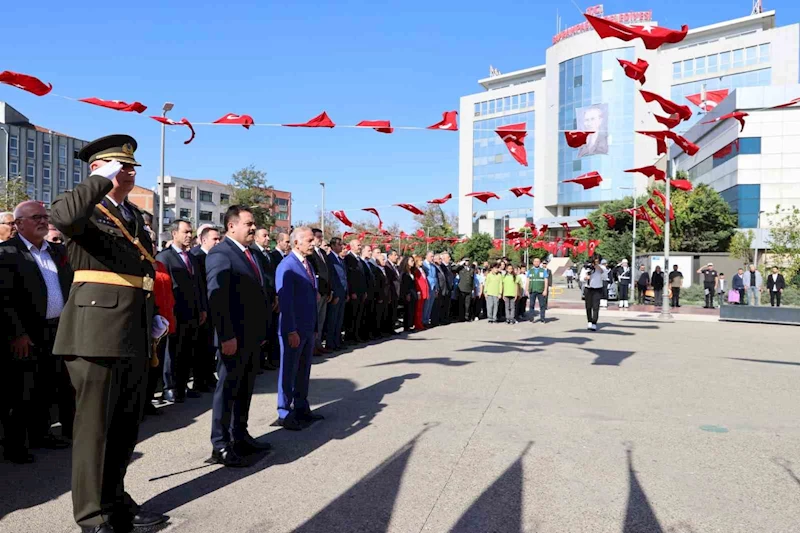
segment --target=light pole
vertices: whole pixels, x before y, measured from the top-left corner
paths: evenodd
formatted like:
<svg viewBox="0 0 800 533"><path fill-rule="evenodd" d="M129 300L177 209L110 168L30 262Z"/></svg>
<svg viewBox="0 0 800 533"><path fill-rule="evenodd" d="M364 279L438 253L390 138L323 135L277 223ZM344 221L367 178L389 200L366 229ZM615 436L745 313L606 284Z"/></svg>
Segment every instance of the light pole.
<svg viewBox="0 0 800 533"><path fill-rule="evenodd" d="M761 215L766 211L759 211L757 221L756 244L754 247L755 251L754 252L754 263L757 270L758 266L758 252L759 248L758 248L757 244L760 239L760 223Z"/></svg>
<svg viewBox="0 0 800 533"><path fill-rule="evenodd" d="M502 230L503 244L503 257L506 257L506 234L507 224L510 217L510 215L506 213L503 217L503 226Z"/></svg>
<svg viewBox="0 0 800 533"><path fill-rule="evenodd" d="M323 236L323 240L325 237L325 218L324 220L325 212L325 183L320 181L321 191L321 213L320 217L321 219L320 225L321 223L321 229Z"/></svg>
<svg viewBox="0 0 800 533"><path fill-rule="evenodd" d="M165 172L165 129L166 125L162 122L161 127L161 145L160 168L160 176L158 182L159 205L158 210L158 222L157 226L158 230L157 237L157 246L160 246L161 236L163 229L164 210L165 196L164 186ZM166 117L167 112L171 111L174 107L174 103L166 102L162 108L162 117Z"/></svg>

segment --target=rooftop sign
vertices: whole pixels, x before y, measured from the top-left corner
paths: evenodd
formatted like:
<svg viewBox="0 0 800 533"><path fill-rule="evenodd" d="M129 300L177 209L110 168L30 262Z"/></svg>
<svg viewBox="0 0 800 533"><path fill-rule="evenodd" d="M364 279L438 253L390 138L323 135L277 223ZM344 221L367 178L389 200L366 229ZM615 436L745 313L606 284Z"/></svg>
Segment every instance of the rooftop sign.
<svg viewBox="0 0 800 533"><path fill-rule="evenodd" d="M652 11L639 11L637 12L631 12L606 16L601 18L624 24L637 24L652 21ZM568 28L554 36L552 40L554 45L560 41L578 34L594 30L588 22L584 22ZM586 12L593 14L590 10L594 10L597 8L591 8Z"/></svg>

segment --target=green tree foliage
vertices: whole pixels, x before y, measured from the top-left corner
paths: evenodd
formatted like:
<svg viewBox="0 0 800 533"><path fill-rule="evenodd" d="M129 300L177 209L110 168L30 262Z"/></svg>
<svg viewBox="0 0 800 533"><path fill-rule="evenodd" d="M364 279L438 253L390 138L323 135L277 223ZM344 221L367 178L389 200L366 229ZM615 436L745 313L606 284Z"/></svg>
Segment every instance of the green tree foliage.
<svg viewBox="0 0 800 533"><path fill-rule="evenodd" d="M411 233L414 233L420 229L427 233L427 237L457 237L457 232L458 220L457 216L445 212L440 205L429 204L423 209L424 215L414 215L414 219L416 226ZM424 254L427 248L435 253L452 250L453 246L449 243L441 241L436 241L428 244L423 240L412 241L413 245L408 248L407 253L412 253L420 255Z"/></svg>
<svg viewBox="0 0 800 533"><path fill-rule="evenodd" d="M800 273L800 210L796 207L782 208L779 204L774 211L767 214L770 221L770 235L767 243L772 253L779 258L783 266L788 272L787 280L794 280Z"/></svg>
<svg viewBox="0 0 800 533"><path fill-rule="evenodd" d="M271 212L272 204L272 198L269 191L273 188L267 184L266 172L257 170L253 164L238 171L232 175L231 194L231 200L232 204L248 206L252 210L256 223L259 227L270 228L274 225L275 220Z"/></svg>
<svg viewBox="0 0 800 533"><path fill-rule="evenodd" d="M493 240L490 235L483 233L479 233L474 235L466 242L458 244L455 248L454 253L454 259L458 261L463 258L467 257L474 261L481 263L489 260L490 252L493 248Z"/></svg>
<svg viewBox="0 0 800 533"><path fill-rule="evenodd" d="M29 199L27 192L25 181L20 177L16 177L9 179L7 183L5 178L0 177L0 211L13 211L18 204Z"/></svg>
<svg viewBox="0 0 800 533"><path fill-rule="evenodd" d="M751 264L754 258L753 241L755 234L751 229L745 232L736 232L731 239L728 251L731 256L742 260L743 265Z"/></svg>

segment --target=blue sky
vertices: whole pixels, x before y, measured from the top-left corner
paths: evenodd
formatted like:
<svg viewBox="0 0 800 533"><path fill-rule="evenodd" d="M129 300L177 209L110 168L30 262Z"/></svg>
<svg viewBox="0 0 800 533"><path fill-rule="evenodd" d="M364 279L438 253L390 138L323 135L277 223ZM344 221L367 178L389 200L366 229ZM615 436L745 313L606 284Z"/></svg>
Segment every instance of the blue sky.
<svg viewBox="0 0 800 533"><path fill-rule="evenodd" d="M489 63L505 72L542 64L554 31L557 9L565 26L582 22L576 7L568 0L537 7L538 2L508 3L468 0L455 1L211 2L178 0L131 3L85 2L79 3L44 1L14 4L13 18L5 26L0 68L34 75L55 85L52 95L40 98L7 86L0 86L0 100L7 101L37 124L84 139L122 132L133 134L139 142L139 185L153 187L159 171L160 125L144 116L116 112L52 96L90 97L142 102L150 107L144 115L157 114L165 100L176 103L171 118L187 117L191 122L210 122L227 113L251 114L257 123L303 122L325 109L336 123L353 124L365 119L390 119L394 125L427 126L439 120L443 111L459 108L459 97L482 89L475 81L488 75ZM383 220L413 228L412 216L390 203L418 203L458 191L458 133L400 130L388 136L367 130L213 127L197 125L197 139L186 146L187 129L168 128L166 174L227 182L232 172L251 164L267 172L270 185L293 192L295 220L313 218L320 202L320 180L327 183L326 209L345 209L352 220L372 217L359 208L379 205ZM669 27L704 25L750 14L750 1L673 0L669 5L618 0L604 2L606 13L654 9L654 19ZM764 9L776 9L779 26L800 21L800 3L790 0L765 0ZM456 212L455 200L444 207Z"/></svg>

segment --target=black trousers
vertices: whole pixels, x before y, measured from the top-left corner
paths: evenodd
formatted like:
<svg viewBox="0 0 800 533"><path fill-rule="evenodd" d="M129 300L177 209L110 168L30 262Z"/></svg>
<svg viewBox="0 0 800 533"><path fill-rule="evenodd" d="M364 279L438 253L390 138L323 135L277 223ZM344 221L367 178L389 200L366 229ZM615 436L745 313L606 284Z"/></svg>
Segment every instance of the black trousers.
<svg viewBox="0 0 800 533"><path fill-rule="evenodd" d="M646 287L637 284L637 301L639 304L643 304L646 290Z"/></svg>
<svg viewBox="0 0 800 533"><path fill-rule="evenodd" d="M441 294L438 298L437 303L439 307L438 317L438 324L450 324L450 310L451 300L450 293L445 294Z"/></svg>
<svg viewBox="0 0 800 533"><path fill-rule="evenodd" d="M459 291L458 298L458 305L459 321L463 322L472 320L470 315L472 299L472 292L467 292Z"/></svg>
<svg viewBox="0 0 800 533"><path fill-rule="evenodd" d="M185 395L193 363L194 351L196 347L198 334L198 326L196 321L183 322L178 320L176 334L168 336L164 365L164 390L173 389L178 397Z"/></svg>
<svg viewBox="0 0 800 533"><path fill-rule="evenodd" d="M587 321L593 324L597 323L599 316L600 301L603 295L603 288L595 288L585 287L585 306L587 317Z"/></svg>
<svg viewBox="0 0 800 533"><path fill-rule="evenodd" d="M704 283L705 303L705 307L713 307L714 303L714 283Z"/></svg>
<svg viewBox="0 0 800 533"><path fill-rule="evenodd" d="M349 299L346 305L346 320L348 318L346 331L350 340L358 341L362 341L362 330L361 326L364 309L364 301L361 294L357 294L355 299Z"/></svg>
<svg viewBox="0 0 800 533"><path fill-rule="evenodd" d="M143 354L135 357L101 358L64 357L76 392L76 413L73 432L72 475L72 493L74 517L79 526L90 527L107 522L114 523L117 515L137 512L138 508L124 489L124 478L136 443L146 395L148 355Z"/></svg>
<svg viewBox="0 0 800 533"><path fill-rule="evenodd" d="M216 450L222 450L234 441L246 439L250 406L259 363L260 349L258 345L246 345L241 339L237 339L237 343L242 345L233 356L228 356L218 353L218 382L214 393L212 407L211 438L212 447Z"/></svg>
<svg viewBox="0 0 800 533"><path fill-rule="evenodd" d="M672 307L678 307L680 304L680 294L681 288L677 287L673 287L672 289L671 304Z"/></svg>
<svg viewBox="0 0 800 533"><path fill-rule="evenodd" d="M199 386L212 387L216 382L214 375L216 368L216 350L213 345L213 339L214 333L209 319L203 325L198 328L196 344L192 361L193 363L192 369L195 389Z"/></svg>
<svg viewBox="0 0 800 533"><path fill-rule="evenodd" d="M408 301L404 300L403 303L403 324L404 330L409 330L414 324L414 317L416 306L416 298L412 298Z"/></svg>
<svg viewBox="0 0 800 533"><path fill-rule="evenodd" d="M781 293L777 291L770 291L770 302L771 306L775 306L780 307L781 303Z"/></svg>
<svg viewBox="0 0 800 533"><path fill-rule="evenodd" d="M34 440L41 432L41 425L35 398L34 380L36 373L36 362L11 359L3 367L4 375L7 376L3 390L2 420L4 431L4 448L6 452L19 452L27 450L29 438Z"/></svg>

